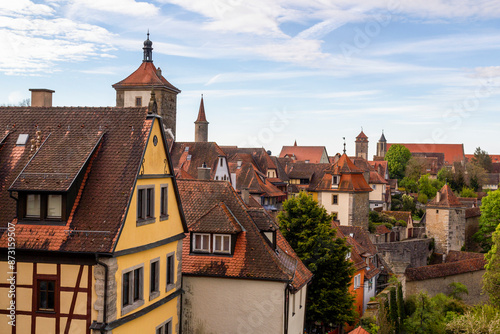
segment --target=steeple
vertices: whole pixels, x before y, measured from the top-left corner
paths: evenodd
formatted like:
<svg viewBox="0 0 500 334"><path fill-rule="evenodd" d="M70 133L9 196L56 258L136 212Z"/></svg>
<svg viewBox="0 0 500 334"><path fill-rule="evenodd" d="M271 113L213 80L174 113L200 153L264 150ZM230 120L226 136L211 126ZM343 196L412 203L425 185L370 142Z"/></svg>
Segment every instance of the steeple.
<svg viewBox="0 0 500 334"><path fill-rule="evenodd" d="M152 57L152 49L153 51L152 45L152 41L150 41L149 36L149 29L147 33L147 38L144 42L144 48L143 46L144 54L143 62L153 62Z"/></svg>
<svg viewBox="0 0 500 334"><path fill-rule="evenodd" d="M209 122L206 119L203 96L202 94L201 98L198 116L196 121L194 122L195 124L195 142L207 142L208 140L208 126Z"/></svg>
<svg viewBox="0 0 500 334"><path fill-rule="evenodd" d="M387 142L383 131L382 129L382 134L378 142L377 143L377 149L376 156L379 157L384 158L387 151Z"/></svg>
<svg viewBox="0 0 500 334"><path fill-rule="evenodd" d="M360 157L366 160L368 160L368 138L364 133L362 127L360 133L356 138L355 145L356 157Z"/></svg>

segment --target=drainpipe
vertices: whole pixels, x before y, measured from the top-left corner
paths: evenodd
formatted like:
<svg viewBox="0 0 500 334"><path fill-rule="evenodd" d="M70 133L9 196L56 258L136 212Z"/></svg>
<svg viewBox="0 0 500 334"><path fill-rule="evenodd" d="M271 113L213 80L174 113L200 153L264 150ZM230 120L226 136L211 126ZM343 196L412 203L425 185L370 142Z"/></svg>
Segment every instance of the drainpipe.
<svg viewBox="0 0 500 334"><path fill-rule="evenodd" d="M291 287L290 283L287 283L285 287L285 297L284 295L285 303L285 312L284 316L285 320L284 327L284 334L288 334L288 327L289 309L289 302L290 304L289 297L289 291L291 291Z"/></svg>
<svg viewBox="0 0 500 334"><path fill-rule="evenodd" d="M19 202L18 198L17 198L12 195L12 191L9 191L9 196L16 201L16 213L14 218L17 218L18 216L18 211L19 209L18 200Z"/></svg>
<svg viewBox="0 0 500 334"><path fill-rule="evenodd" d="M96 259L96 263L103 266L105 270L104 292L103 301L103 322L100 330L101 334L105 334L106 333L105 328L107 324L107 301L108 281L108 273L109 269L108 265L104 263L99 261L97 253L95 255Z"/></svg>

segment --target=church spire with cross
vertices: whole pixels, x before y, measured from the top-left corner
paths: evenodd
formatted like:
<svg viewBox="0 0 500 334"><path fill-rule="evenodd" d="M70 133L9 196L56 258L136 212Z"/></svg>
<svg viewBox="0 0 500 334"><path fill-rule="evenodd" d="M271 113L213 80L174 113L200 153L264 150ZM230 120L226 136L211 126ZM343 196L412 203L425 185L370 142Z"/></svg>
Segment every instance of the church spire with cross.
<svg viewBox="0 0 500 334"><path fill-rule="evenodd" d="M144 42L144 48L143 46L144 55L143 62L153 62L152 57L152 50L153 50L152 46L152 42L149 38L149 29L147 33L147 38Z"/></svg>

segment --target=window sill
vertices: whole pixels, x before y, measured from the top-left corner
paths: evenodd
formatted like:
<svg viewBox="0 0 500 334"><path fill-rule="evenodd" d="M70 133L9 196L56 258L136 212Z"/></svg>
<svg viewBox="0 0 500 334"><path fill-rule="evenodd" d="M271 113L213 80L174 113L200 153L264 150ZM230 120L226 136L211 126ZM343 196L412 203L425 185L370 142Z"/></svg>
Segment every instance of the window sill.
<svg viewBox="0 0 500 334"><path fill-rule="evenodd" d="M169 215L164 215L160 216L160 220L159 218L160 221L164 221L169 219Z"/></svg>
<svg viewBox="0 0 500 334"><path fill-rule="evenodd" d="M156 217L149 217L151 218L142 219L138 219L136 222L136 226L141 226L151 224L156 222Z"/></svg>
<svg viewBox="0 0 500 334"><path fill-rule="evenodd" d="M160 291L153 291L155 292L151 292L149 296L149 301L150 301L160 296Z"/></svg>
<svg viewBox="0 0 500 334"><path fill-rule="evenodd" d="M144 301L143 299L135 301L133 304L127 305L122 307L121 311L121 315L123 316L138 308L143 305L144 305Z"/></svg>
<svg viewBox="0 0 500 334"><path fill-rule="evenodd" d="M175 288L175 284L167 284L166 291L167 292L168 292L174 289Z"/></svg>

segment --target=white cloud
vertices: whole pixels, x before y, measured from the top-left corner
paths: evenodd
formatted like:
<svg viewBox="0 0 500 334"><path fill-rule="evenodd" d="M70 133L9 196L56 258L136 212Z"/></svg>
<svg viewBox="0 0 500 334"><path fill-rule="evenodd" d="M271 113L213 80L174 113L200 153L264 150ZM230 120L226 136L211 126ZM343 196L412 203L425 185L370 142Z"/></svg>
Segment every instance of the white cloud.
<svg viewBox="0 0 500 334"><path fill-rule="evenodd" d="M49 6L41 4L36 4L31 1L27 0L20 0L10 1L0 1L0 16L7 15L49 15L53 14L54 10Z"/></svg>
<svg viewBox="0 0 500 334"><path fill-rule="evenodd" d="M134 0L73 0L68 3L68 10L73 14L77 14L82 15L81 11L87 12L88 11L102 12L129 16L144 17L156 16L159 12L159 8L150 3L144 2L138 2Z"/></svg>

